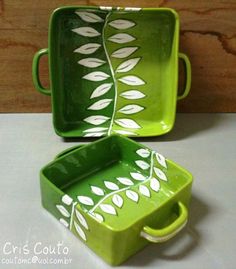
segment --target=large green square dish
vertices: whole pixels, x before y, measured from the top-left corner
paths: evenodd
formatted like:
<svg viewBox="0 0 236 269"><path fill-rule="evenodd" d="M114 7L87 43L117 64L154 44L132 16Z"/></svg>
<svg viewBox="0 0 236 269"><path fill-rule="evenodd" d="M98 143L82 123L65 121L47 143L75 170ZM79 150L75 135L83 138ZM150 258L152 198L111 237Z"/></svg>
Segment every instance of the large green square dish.
<svg viewBox="0 0 236 269"><path fill-rule="evenodd" d="M35 87L42 93L52 96L52 102L53 122L56 133L63 137L96 137L109 135L115 133L131 136L154 136L164 134L170 131L174 125L177 99L183 99L188 93L190 88L191 72L190 64L186 55L178 52L179 40L179 21L177 13L173 9L161 8L126 8L86 7L65 7L55 10L52 15L49 26L49 34L48 49L43 49L36 53L33 62L33 78ZM40 83L38 70L40 57L48 53L50 76L50 89L44 89ZM186 86L181 96L177 96L178 84L178 58L183 59L186 69Z"/></svg>
<svg viewBox="0 0 236 269"><path fill-rule="evenodd" d="M40 175L42 202L43 206L74 234L107 262L113 265L118 265L152 241L158 243L168 240L180 231L186 224L188 217L188 206L191 193L192 175L178 165L146 147L123 136L111 135L81 147L74 147L58 155L56 159L42 169Z"/></svg>

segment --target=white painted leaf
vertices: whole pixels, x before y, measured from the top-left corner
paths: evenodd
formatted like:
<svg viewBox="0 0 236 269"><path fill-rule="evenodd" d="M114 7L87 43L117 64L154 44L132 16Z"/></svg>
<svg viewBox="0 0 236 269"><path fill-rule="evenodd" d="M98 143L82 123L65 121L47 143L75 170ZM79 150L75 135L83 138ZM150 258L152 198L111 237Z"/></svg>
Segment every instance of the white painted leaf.
<svg viewBox="0 0 236 269"><path fill-rule="evenodd" d="M111 57L115 58L119 58L120 59L125 58L129 56L135 52L138 48L139 47L125 47L120 49L119 49L115 51L111 54Z"/></svg>
<svg viewBox="0 0 236 269"><path fill-rule="evenodd" d="M139 173L135 172L131 172L130 174L133 179L140 181L144 181L146 178L146 177Z"/></svg>
<svg viewBox="0 0 236 269"><path fill-rule="evenodd" d="M135 202L138 202L139 198L138 194L135 192L131 190L126 190L126 195L127 197Z"/></svg>
<svg viewBox="0 0 236 269"><path fill-rule="evenodd" d="M143 8L137 7L125 7L124 10L127 11L136 11L136 12L141 10Z"/></svg>
<svg viewBox="0 0 236 269"><path fill-rule="evenodd" d="M123 199L120 195L116 194L114 194L113 198L112 196L112 201L117 207L121 208L123 204Z"/></svg>
<svg viewBox="0 0 236 269"><path fill-rule="evenodd" d="M73 51L76 53L84 54L86 55L94 53L100 46L101 48L101 44L95 43L90 43L83 45Z"/></svg>
<svg viewBox="0 0 236 269"><path fill-rule="evenodd" d="M132 41L136 39L137 38L135 38L132 36L126 33L120 33L116 34L108 38L109 41L120 44L127 43Z"/></svg>
<svg viewBox="0 0 236 269"><path fill-rule="evenodd" d="M91 186L91 188L92 192L99 196L103 196L104 194L104 193L103 189L100 188L96 186Z"/></svg>
<svg viewBox="0 0 236 269"><path fill-rule="evenodd" d="M144 98L145 96L146 95L141 92L137 90L128 90L130 91L126 91L120 94L120 96L126 99L134 100Z"/></svg>
<svg viewBox="0 0 236 269"><path fill-rule="evenodd" d="M106 132L99 132L95 133L87 133L82 137L100 137L106 134Z"/></svg>
<svg viewBox="0 0 236 269"><path fill-rule="evenodd" d="M81 27L73 29L72 30L72 31L80 35L88 37L95 37L100 35L100 33L98 31L91 27Z"/></svg>
<svg viewBox="0 0 236 269"><path fill-rule="evenodd" d="M95 125L99 125L104 123L111 118L101 115L93 115L95 116L90 116L84 119L85 122Z"/></svg>
<svg viewBox="0 0 236 269"><path fill-rule="evenodd" d="M62 218L59 219L60 223L61 223L66 227L68 228L69 227L69 223L65 220Z"/></svg>
<svg viewBox="0 0 236 269"><path fill-rule="evenodd" d="M137 58L133 58L126 61L122 63L117 67L116 72L118 73L127 72L133 69L137 64L141 58L139 57Z"/></svg>
<svg viewBox="0 0 236 269"><path fill-rule="evenodd" d="M89 205L90 206L94 205L94 204L93 200L89 197L85 196L77 196L77 198L79 201L81 203L85 205Z"/></svg>
<svg viewBox="0 0 236 269"><path fill-rule="evenodd" d="M87 129L82 132L88 133L99 132L101 132L105 131L109 128L105 127L95 127L93 128Z"/></svg>
<svg viewBox="0 0 236 269"><path fill-rule="evenodd" d="M138 129L142 127L141 126L137 124L134 120L130 119L125 119L126 118L122 119L119 119L115 120L115 123L124 128Z"/></svg>
<svg viewBox="0 0 236 269"><path fill-rule="evenodd" d="M118 79L118 80L127 85L134 86L144 85L145 83L145 81L144 81L138 77L133 75L129 75Z"/></svg>
<svg viewBox="0 0 236 269"><path fill-rule="evenodd" d="M119 190L118 184L117 186L115 183L108 181L104 181L105 186L109 189L112 190Z"/></svg>
<svg viewBox="0 0 236 269"><path fill-rule="evenodd" d="M128 178L124 177L117 177L117 180L121 183L127 186L129 186L134 185L133 181Z"/></svg>
<svg viewBox="0 0 236 269"><path fill-rule="evenodd" d="M99 214L94 212L93 215L97 221L101 223L101 222L105 221L104 220L103 216Z"/></svg>
<svg viewBox="0 0 236 269"><path fill-rule="evenodd" d="M96 71L92 72L84 76L83 75L83 79L85 79L91 81L101 81L105 80L110 77L109 75L101 71Z"/></svg>
<svg viewBox="0 0 236 269"><path fill-rule="evenodd" d="M164 181L167 181L167 178L163 171L156 167L154 167L154 171L158 178L159 178Z"/></svg>
<svg viewBox="0 0 236 269"><path fill-rule="evenodd" d="M63 216L69 218L70 216L70 214L64 206L60 205L56 205L57 208Z"/></svg>
<svg viewBox="0 0 236 269"><path fill-rule="evenodd" d="M116 29L120 29L118 30L123 29L121 30L125 29L128 29L136 25L135 24L133 21L131 21L123 19L116 19L118 20L114 20L108 23L111 26Z"/></svg>
<svg viewBox="0 0 236 269"><path fill-rule="evenodd" d="M144 158L148 158L150 155L150 151L147 149L140 149L135 152L140 156Z"/></svg>
<svg viewBox="0 0 236 269"><path fill-rule="evenodd" d="M130 105L127 105L118 110L118 112L125 114L134 114L139 112L143 110L145 108L139 105L133 104Z"/></svg>
<svg viewBox="0 0 236 269"><path fill-rule="evenodd" d="M90 99L94 99L93 98L101 96L108 92L111 88L113 84L114 83L105 83L101 85L96 88L93 92L90 97Z"/></svg>
<svg viewBox="0 0 236 269"><path fill-rule="evenodd" d="M108 10L108 11L112 10L112 7L108 6L100 6L99 8L102 10Z"/></svg>
<svg viewBox="0 0 236 269"><path fill-rule="evenodd" d="M76 215L77 218L80 223L84 228L88 230L88 228L89 230L88 225L83 215L76 209L75 211Z"/></svg>
<svg viewBox="0 0 236 269"><path fill-rule="evenodd" d="M150 182L150 186L153 191L158 192L160 188L160 184L159 181L155 178L151 178Z"/></svg>
<svg viewBox="0 0 236 269"><path fill-rule="evenodd" d="M76 11L78 12L75 12L80 18L86 22L96 23L97 22L102 22L103 20L102 18L95 14L90 12Z"/></svg>
<svg viewBox="0 0 236 269"><path fill-rule="evenodd" d="M150 165L146 162L141 160L137 160L136 162L135 160L136 165L140 167L141 169L146 170L150 168Z"/></svg>
<svg viewBox="0 0 236 269"><path fill-rule="evenodd" d="M70 204L74 201L73 200L69 195L65 194L64 196L63 194L62 201L63 203L67 205L72 205Z"/></svg>
<svg viewBox="0 0 236 269"><path fill-rule="evenodd" d="M112 99L104 99L100 100L96 102L90 106L89 105L88 110L100 110L105 108L114 100Z"/></svg>
<svg viewBox="0 0 236 269"><path fill-rule="evenodd" d="M106 204L100 204L100 206L99 206L103 212L113 215L116 215L116 211L114 207L112 205Z"/></svg>
<svg viewBox="0 0 236 269"><path fill-rule="evenodd" d="M149 189L148 190L147 186L143 185L140 185L139 188L140 193L147 197L150 197L151 195Z"/></svg>
<svg viewBox="0 0 236 269"><path fill-rule="evenodd" d="M85 241L86 241L86 236L84 232L78 224L74 221L74 225L77 232L80 237Z"/></svg>
<svg viewBox="0 0 236 269"><path fill-rule="evenodd" d="M156 153L156 158L159 164L161 165L165 168L167 168L166 160L164 156L158 153Z"/></svg>
<svg viewBox="0 0 236 269"><path fill-rule="evenodd" d="M86 67L93 68L98 67L104 64L106 62L100 59L94 58L84 58L83 60L82 58L79 62L78 60L78 64L79 64Z"/></svg>
<svg viewBox="0 0 236 269"><path fill-rule="evenodd" d="M124 135L130 135L134 136L138 134L129 131L123 130L113 130L113 132Z"/></svg>

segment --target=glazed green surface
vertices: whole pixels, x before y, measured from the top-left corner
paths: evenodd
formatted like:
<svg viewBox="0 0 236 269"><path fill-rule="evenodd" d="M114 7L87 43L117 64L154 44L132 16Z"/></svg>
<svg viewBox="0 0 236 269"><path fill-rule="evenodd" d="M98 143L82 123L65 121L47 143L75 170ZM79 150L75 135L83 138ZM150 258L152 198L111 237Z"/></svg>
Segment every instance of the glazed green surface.
<svg viewBox="0 0 236 269"><path fill-rule="evenodd" d="M178 51L179 23L177 14L172 9L143 9L137 12L118 10L103 10L93 7L73 7L59 9L54 12L51 19L49 33L49 54L53 117L55 131L60 135L65 137L82 136L103 136L117 133L129 136L150 136L163 134L171 130L174 124L177 95L178 67ZM190 65L187 67L187 86L183 96L185 97L190 87ZM93 44L98 47L92 52L82 52L82 47ZM122 56L117 54L121 49L126 50L132 47L134 51ZM37 84L38 74L36 70L33 75L36 87L40 91L47 94ZM96 80L87 77L95 73L106 77ZM110 85L109 89L97 95L97 88L106 86ZM119 26L120 21L127 25ZM96 67L90 65L91 60ZM123 37L116 38L120 33ZM85 29L90 33L84 33Z"/></svg>

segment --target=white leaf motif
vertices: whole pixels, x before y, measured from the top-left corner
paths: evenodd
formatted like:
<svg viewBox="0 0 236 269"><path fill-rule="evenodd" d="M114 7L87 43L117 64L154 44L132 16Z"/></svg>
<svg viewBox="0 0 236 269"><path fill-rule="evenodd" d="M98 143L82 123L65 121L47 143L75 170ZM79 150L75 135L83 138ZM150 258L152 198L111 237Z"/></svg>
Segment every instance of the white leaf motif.
<svg viewBox="0 0 236 269"><path fill-rule="evenodd" d="M136 11L136 12L141 10L143 8L137 7L125 7L124 10L127 11Z"/></svg>
<svg viewBox="0 0 236 269"><path fill-rule="evenodd" d="M112 197L112 201L117 207L121 208L123 204L123 199L120 195L116 194Z"/></svg>
<svg viewBox="0 0 236 269"><path fill-rule="evenodd" d="M163 167L167 169L167 167L166 160L164 156L158 153L156 153L156 158L159 164L163 166Z"/></svg>
<svg viewBox="0 0 236 269"><path fill-rule="evenodd" d="M124 128L138 129L142 127L138 125L134 120L130 119L118 119L114 121L116 122L115 123Z"/></svg>
<svg viewBox="0 0 236 269"><path fill-rule="evenodd" d="M146 177L139 173L133 172L130 173L130 174L133 179L140 181L144 181L146 178Z"/></svg>
<svg viewBox="0 0 236 269"><path fill-rule="evenodd" d="M60 223L61 223L66 227L68 228L69 224L67 221L62 218L59 219Z"/></svg>
<svg viewBox="0 0 236 269"><path fill-rule="evenodd" d="M130 105L127 105L118 110L118 112L125 114L134 114L139 112L143 110L145 108L139 105L133 104Z"/></svg>
<svg viewBox="0 0 236 269"><path fill-rule="evenodd" d="M91 27L81 27L73 29L72 30L72 31L80 35L90 37L95 37L100 35L100 33L98 31Z"/></svg>
<svg viewBox="0 0 236 269"><path fill-rule="evenodd" d="M115 51L111 54L111 57L115 58L119 58L120 59L125 58L129 56L135 52L138 48L139 47L125 47L120 49L119 49Z"/></svg>
<svg viewBox="0 0 236 269"><path fill-rule="evenodd" d="M104 193L103 189L100 188L96 186L91 186L91 188L92 192L99 196L103 196L104 194Z"/></svg>
<svg viewBox="0 0 236 269"><path fill-rule="evenodd" d="M140 167L141 169L145 170L149 169L150 165L146 162L141 160L137 160L136 162L135 160L136 165Z"/></svg>
<svg viewBox="0 0 236 269"><path fill-rule="evenodd" d="M140 193L147 197L150 197L151 195L149 189L144 185L140 185L139 188Z"/></svg>
<svg viewBox="0 0 236 269"><path fill-rule="evenodd" d="M100 46L101 48L101 45L97 43L90 43L83 45L73 51L76 53L85 54L85 55L94 53Z"/></svg>
<svg viewBox="0 0 236 269"><path fill-rule="evenodd" d="M96 127L88 129L87 129L82 132L88 133L99 132L105 131L109 128L105 127Z"/></svg>
<svg viewBox="0 0 236 269"><path fill-rule="evenodd" d="M112 190L119 190L118 184L117 186L115 183L108 181L104 181L105 186L109 189Z"/></svg>
<svg viewBox="0 0 236 269"><path fill-rule="evenodd" d="M94 58L86 58L84 59L80 59L82 60L78 61L78 65L79 64L86 67L93 68L98 67L104 64L106 62L100 59Z"/></svg>
<svg viewBox="0 0 236 269"><path fill-rule="evenodd" d="M75 12L80 18L86 22L96 23L97 22L102 22L103 20L102 18L97 15L93 13L87 12L86 12L79 11Z"/></svg>
<svg viewBox="0 0 236 269"><path fill-rule="evenodd" d="M133 69L137 64L141 58L139 57L137 58L133 58L126 61L122 63L117 67L116 72L118 73L127 72Z"/></svg>
<svg viewBox="0 0 236 269"><path fill-rule="evenodd" d="M160 188L160 184L158 180L156 178L152 178L150 181L150 186L153 191L158 192Z"/></svg>
<svg viewBox="0 0 236 269"><path fill-rule="evenodd" d="M90 116L84 119L85 122L95 125L99 125L104 123L111 118L101 115L96 115L94 116Z"/></svg>
<svg viewBox="0 0 236 269"><path fill-rule="evenodd" d="M145 81L144 81L138 77L133 75L129 75L118 79L118 80L127 85L134 86L144 85L145 83Z"/></svg>
<svg viewBox="0 0 236 269"><path fill-rule="evenodd" d="M78 224L74 221L74 225L77 232L81 238L85 241L86 241L86 236L84 232Z"/></svg>
<svg viewBox="0 0 236 269"><path fill-rule="evenodd" d="M138 194L135 192L131 190L126 190L126 195L127 197L135 202L138 202L139 198Z"/></svg>
<svg viewBox="0 0 236 269"><path fill-rule="evenodd" d="M77 198L79 201L81 203L85 205L89 205L90 206L94 205L94 204L93 200L89 197L85 196L77 196Z"/></svg>
<svg viewBox="0 0 236 269"><path fill-rule="evenodd" d="M102 10L108 10L108 11L112 10L112 7L108 6L100 6L99 8Z"/></svg>
<svg viewBox="0 0 236 269"><path fill-rule="evenodd" d="M136 25L135 24L133 21L132 21L121 19L116 19L118 20L114 20L108 23L111 26L116 29L120 29L118 30L123 29L121 30L125 29L128 29Z"/></svg>
<svg viewBox="0 0 236 269"><path fill-rule="evenodd" d="M80 223L84 228L88 230L88 228L89 230L88 225L83 215L76 209L75 211L76 215L77 218Z"/></svg>
<svg viewBox="0 0 236 269"><path fill-rule="evenodd" d="M103 212L113 215L116 215L116 211L114 207L112 205L106 204L101 204L100 207Z"/></svg>
<svg viewBox="0 0 236 269"><path fill-rule="evenodd" d="M163 171L156 167L154 167L154 171L158 178L159 178L164 181L167 181L167 178Z"/></svg>
<svg viewBox="0 0 236 269"><path fill-rule="evenodd" d="M89 105L88 110L100 110L105 108L114 100L112 99L102 99L104 100L100 100L96 102L90 106Z"/></svg>
<svg viewBox="0 0 236 269"><path fill-rule="evenodd" d="M140 149L135 152L140 156L144 158L146 158L150 156L150 151L147 149Z"/></svg>
<svg viewBox="0 0 236 269"><path fill-rule="evenodd" d="M70 216L70 214L64 206L60 205L56 205L57 208L63 216L69 218Z"/></svg>
<svg viewBox="0 0 236 269"><path fill-rule="evenodd" d="M137 38L135 38L132 36L126 33L120 33L116 34L108 38L109 41L120 44L127 43L132 41L136 39Z"/></svg>
<svg viewBox="0 0 236 269"><path fill-rule="evenodd" d="M123 130L113 130L113 132L124 135L130 135L134 136L138 134L129 131Z"/></svg>
<svg viewBox="0 0 236 269"><path fill-rule="evenodd" d="M84 137L100 137L106 134L106 132L98 132L96 133L88 133L83 136Z"/></svg>
<svg viewBox="0 0 236 269"><path fill-rule="evenodd" d="M111 88L113 84L114 83L105 83L101 85L96 88L93 92L90 97L90 99L94 99L93 98L101 96L108 92Z"/></svg>
<svg viewBox="0 0 236 269"><path fill-rule="evenodd" d="M144 98L145 96L146 95L141 92L136 90L128 90L130 91L126 91L120 94L120 96L126 99L134 100Z"/></svg>
<svg viewBox="0 0 236 269"><path fill-rule="evenodd" d="M124 177L118 177L117 180L124 185L129 186L134 185L133 181L128 178Z"/></svg>
<svg viewBox="0 0 236 269"><path fill-rule="evenodd" d="M72 205L70 204L74 201L73 200L69 195L65 194L62 198L62 202L67 205Z"/></svg>
<svg viewBox="0 0 236 269"><path fill-rule="evenodd" d="M97 213L93 212L94 213L90 213L91 216L95 218L99 223L100 221L100 223L104 221L104 220L103 216Z"/></svg>
<svg viewBox="0 0 236 269"><path fill-rule="evenodd" d="M84 76L83 75L83 79L85 79L91 81L101 81L105 80L110 77L109 75L101 71L96 71L92 72Z"/></svg>

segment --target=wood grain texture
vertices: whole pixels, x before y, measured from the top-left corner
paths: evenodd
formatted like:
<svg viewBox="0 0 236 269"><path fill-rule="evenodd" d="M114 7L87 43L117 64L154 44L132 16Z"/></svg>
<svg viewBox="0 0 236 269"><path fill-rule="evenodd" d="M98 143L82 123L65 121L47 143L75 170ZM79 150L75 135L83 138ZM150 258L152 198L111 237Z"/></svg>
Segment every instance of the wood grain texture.
<svg viewBox="0 0 236 269"><path fill-rule="evenodd" d="M180 15L181 27L180 50L189 56L192 64L192 86L190 95L185 100L178 102L178 111L185 112L236 112L236 0L225 1L217 0L208 1L178 0L174 1L168 0L145 1L141 0L122 1L92 0L61 1L57 0L49 1L43 0L39 1L27 0L0 0L0 112L50 112L50 97L44 96L36 92L32 84L31 67L33 55L39 49L47 46L47 33L49 16L56 7L65 5L114 5L118 6L165 7L175 8ZM41 80L48 86L48 77L47 60L43 59L40 70L41 74ZM183 71L179 75L183 78Z"/></svg>

